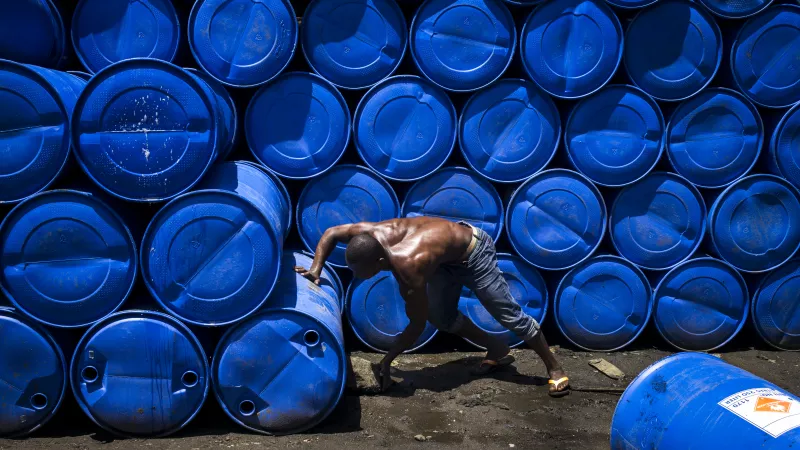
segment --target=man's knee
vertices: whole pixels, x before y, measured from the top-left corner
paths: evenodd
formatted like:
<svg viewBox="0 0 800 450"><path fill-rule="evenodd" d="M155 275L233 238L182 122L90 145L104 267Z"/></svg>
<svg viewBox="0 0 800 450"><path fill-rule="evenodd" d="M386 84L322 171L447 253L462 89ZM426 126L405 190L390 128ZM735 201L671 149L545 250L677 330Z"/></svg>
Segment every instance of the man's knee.
<svg viewBox="0 0 800 450"><path fill-rule="evenodd" d="M466 318L459 311L457 314L445 316L439 315L429 315L429 322L440 331L456 334L461 329L463 322Z"/></svg>

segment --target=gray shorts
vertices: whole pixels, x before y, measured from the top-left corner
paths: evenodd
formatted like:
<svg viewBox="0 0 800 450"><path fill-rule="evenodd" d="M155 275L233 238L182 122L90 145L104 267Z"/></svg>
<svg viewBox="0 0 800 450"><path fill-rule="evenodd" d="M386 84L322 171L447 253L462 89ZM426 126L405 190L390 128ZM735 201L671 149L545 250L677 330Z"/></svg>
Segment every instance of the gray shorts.
<svg viewBox="0 0 800 450"><path fill-rule="evenodd" d="M457 309L463 285L473 291L481 303L496 321L527 342L539 332L539 325L536 320L524 312L511 295L508 284L499 269L494 242L484 231L478 230L477 237L479 241L465 262L441 265L429 280L427 287L429 302L429 321L440 330L457 334L462 325L468 319Z"/></svg>

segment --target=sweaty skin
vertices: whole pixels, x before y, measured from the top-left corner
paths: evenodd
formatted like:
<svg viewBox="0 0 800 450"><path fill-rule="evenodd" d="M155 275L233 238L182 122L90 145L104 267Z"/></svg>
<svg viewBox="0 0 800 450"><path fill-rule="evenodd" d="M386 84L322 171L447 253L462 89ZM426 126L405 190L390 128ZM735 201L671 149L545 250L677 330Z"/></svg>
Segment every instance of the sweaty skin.
<svg viewBox="0 0 800 450"><path fill-rule="evenodd" d="M472 229L444 219L428 217L416 217L390 220L376 223L366 222L342 225L330 228L324 233L316 249L314 261L309 269L297 266L294 270L317 284L324 264L338 242L348 243L355 236L366 234L376 239L383 249L381 257L376 261L354 264L348 261L348 265L357 278L368 279L380 272L388 270L394 274L405 302L409 325L400 335L381 363L382 383L385 390L391 382L389 371L391 362L417 340L427 326L428 306L427 281L441 264L462 262L472 240ZM509 348L503 341L492 337L467 320L458 334L489 349L486 360L495 362L509 354ZM541 331L528 343L543 360L552 379L557 380L564 377L564 372L549 349ZM557 393L568 389L568 385L551 386L550 393Z"/></svg>

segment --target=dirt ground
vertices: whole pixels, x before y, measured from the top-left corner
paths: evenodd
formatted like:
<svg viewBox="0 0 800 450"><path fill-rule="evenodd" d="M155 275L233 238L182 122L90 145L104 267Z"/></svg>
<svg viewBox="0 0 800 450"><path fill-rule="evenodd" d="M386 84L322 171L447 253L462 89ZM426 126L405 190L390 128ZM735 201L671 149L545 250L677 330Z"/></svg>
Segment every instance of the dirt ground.
<svg viewBox="0 0 800 450"><path fill-rule="evenodd" d="M518 360L514 367L482 379L472 378L467 371L481 353L464 352L470 348L460 343L444 342L432 353L400 356L395 374L398 384L384 395L364 395L348 392L332 415L323 424L304 434L282 437L260 436L237 428L222 412L212 396L201 413L185 430L168 438L153 440L118 439L100 431L90 423L74 405L67 403L55 419L32 437L22 440L0 440L0 449L97 449L112 450L165 449L183 450L228 448L235 449L265 448L332 449L346 448L350 450L381 448L406 449L444 448L473 449L607 449L610 424L618 394L575 392L563 399L548 398L544 367L531 350L513 350ZM668 349L639 346L627 351L605 354L574 351L563 347L555 347L555 353L561 359L576 388L624 388L636 374L653 362L672 353ZM796 394L800 393L800 353L775 352L763 347L741 347L720 354L724 360L750 371ZM622 381L613 381L589 366L588 360L604 357L627 374ZM355 356L378 362L380 355L355 352ZM419 434L427 439L421 442L415 439Z"/></svg>

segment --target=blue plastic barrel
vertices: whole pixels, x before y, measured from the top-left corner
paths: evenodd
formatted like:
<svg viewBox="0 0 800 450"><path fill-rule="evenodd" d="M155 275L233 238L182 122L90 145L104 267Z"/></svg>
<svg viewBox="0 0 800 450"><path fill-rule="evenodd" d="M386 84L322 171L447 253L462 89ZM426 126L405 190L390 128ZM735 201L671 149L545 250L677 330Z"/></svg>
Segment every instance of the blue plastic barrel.
<svg viewBox="0 0 800 450"><path fill-rule="evenodd" d="M734 90L722 88L711 88L680 104L673 113L667 128L667 153L674 170L699 187L714 188L724 187L748 173L756 163L764 140L764 129L760 115L755 106L742 95Z"/></svg>
<svg viewBox="0 0 800 450"><path fill-rule="evenodd" d="M230 329L220 341L216 350L212 367L214 393L225 411L236 423L250 430L267 434L286 434L302 432L318 424L333 411L343 393L347 376L347 362L339 298L323 286L317 286L295 272L293 266L300 262L287 251L281 266L280 282L271 296L266 309Z"/></svg>
<svg viewBox="0 0 800 450"><path fill-rule="evenodd" d="M194 418L206 399L209 384L208 361L201 345L190 329L171 316L157 312L129 310L114 314L92 326L82 338L75 351L70 368L70 380L74 395L81 409L100 427L113 434L126 437L156 437L168 435L180 430Z"/></svg>
<svg viewBox="0 0 800 450"><path fill-rule="evenodd" d="M611 450L648 449L691 449L712 448L788 450L800 444L800 422L796 419L800 411L800 399L777 386L711 355L696 353L680 353L660 360L640 373L627 388L618 403L612 420L610 446Z"/></svg>
<svg viewBox="0 0 800 450"><path fill-rule="evenodd" d="M46 330L28 321L9 308L0 308L0 437L17 437L26 435L40 428L54 416L62 401L67 384L67 367L62 351Z"/></svg>
<svg viewBox="0 0 800 450"><path fill-rule="evenodd" d="M789 4L781 4L767 10L763 13L747 21L739 30L731 51L731 68L734 80L741 91L753 102L764 107L781 108L790 106L800 101L800 85L797 81L800 76L800 69L796 62L800 55L800 6Z"/></svg>
<svg viewBox="0 0 800 450"><path fill-rule="evenodd" d="M555 154L560 140L561 122L558 110L550 97L529 81L518 79L505 79L475 93L468 101L462 110L459 122L458 134L460 147L466 161L475 170L492 181L512 183L526 179L546 166Z"/></svg>
<svg viewBox="0 0 800 450"><path fill-rule="evenodd" d="M503 227L504 217L503 203L498 193L492 184L468 169L460 167L449 167L441 170L433 175L414 184L407 193L402 206L401 217L416 217L423 216L444 218L453 221L463 221L484 231L495 241L499 238Z"/></svg>
<svg viewBox="0 0 800 450"><path fill-rule="evenodd" d="M322 289L330 297L337 299L339 305L340 315L344 308L345 292L341 280L331 264L326 262L322 270L318 287ZM292 268L299 266L309 269L313 261L314 257L312 253L304 251L296 251L286 250L283 255L282 266ZM275 292L282 292L286 288L283 284L296 281L290 275L279 279L275 287ZM269 299L266 307L272 307L273 305ZM298 279L297 284L301 284Z"/></svg>
<svg viewBox="0 0 800 450"><path fill-rule="evenodd" d="M402 11L395 0L359 0L344 2L337 0L314 0L306 8L301 29L302 49L307 61L314 71L335 85L345 89L360 89L369 87L394 73L402 60L406 50L408 38L408 28Z"/></svg>
<svg viewBox="0 0 800 450"><path fill-rule="evenodd" d="M237 139L238 125L238 114L236 105L232 97L222 84L205 72L192 68L185 68L189 73L196 76L208 85L215 95L218 116L221 121L222 125L220 129L221 134L220 138L221 146L218 150L218 159L221 160L226 158L232 151L235 145Z"/></svg>
<svg viewBox="0 0 800 450"><path fill-rule="evenodd" d="M657 2L659 0L606 0L609 4L618 8L625 10L630 10L639 8L643 8L651 5Z"/></svg>
<svg viewBox="0 0 800 450"><path fill-rule="evenodd" d="M188 37L191 50L200 67L224 84L236 87L252 87L268 82L284 70L294 55L298 38L298 25L295 13L290 0L197 0L192 9L188 23Z"/></svg>
<svg viewBox="0 0 800 450"><path fill-rule="evenodd" d="M657 172L650 175L624 189L615 199L610 215L610 229L613 246L621 256L644 269L657 270L668 269L687 259L697 250L703 239L706 229L706 207L700 192L688 181L677 175L665 172Z"/></svg>
<svg viewBox="0 0 800 450"><path fill-rule="evenodd" d="M17 202L47 188L62 171L70 152L70 119L75 103L85 84L82 80L65 72L59 72L34 66L18 64L10 61L0 60L0 129L0 204Z"/></svg>
<svg viewBox="0 0 800 450"><path fill-rule="evenodd" d="M560 0L553 2L544 2L531 13L524 25L520 40L520 52L523 65L530 78L545 91L556 97L572 99L589 95L604 86L615 73L622 57L623 45L623 31L617 15L601 0Z"/></svg>
<svg viewBox="0 0 800 450"><path fill-rule="evenodd" d="M653 306L651 286L642 271L626 260L617 256L601 255L586 261L571 270L559 283L554 299L553 311L558 328L566 338L576 346L589 351L613 351L621 349L630 344L641 334L650 318Z"/></svg>
<svg viewBox="0 0 800 450"><path fill-rule="evenodd" d="M114 63L131 58L153 58L171 62L176 56L181 34L179 18L171 0L80 0L75 9L72 21L71 32L73 45L80 61L89 72L95 73Z"/></svg>
<svg viewBox="0 0 800 450"><path fill-rule="evenodd" d="M800 192L785 180L776 176L759 174L746 177L734 183L721 193L709 210L708 219L709 231L714 249L720 257L741 271L754 273L763 272L776 268L792 258L800 246Z"/></svg>
<svg viewBox="0 0 800 450"><path fill-rule="evenodd" d="M763 278L753 298L752 309L753 322L758 333L766 342L776 348L783 350L800 351L800 260L793 260Z"/></svg>
<svg viewBox="0 0 800 450"><path fill-rule="evenodd" d="M575 168L597 184L613 187L623 186L639 180L652 170L659 160L663 150L664 140L664 120L659 106L650 96L636 87L624 85L613 85L605 88L580 102L572 111L566 124L565 141L568 157Z"/></svg>
<svg viewBox="0 0 800 450"><path fill-rule="evenodd" d="M499 268L508 284L512 297L521 307L524 312L533 318L540 324L544 321L548 307L548 293L545 281L537 270L515 255L500 253L497 256ZM523 340L500 324L482 305L474 293L463 287L458 306L459 311L472 321L479 328L491 336L500 339L512 347L516 347L522 344ZM481 349L485 348L465 338L468 342Z"/></svg>
<svg viewBox="0 0 800 450"><path fill-rule="evenodd" d="M514 53L517 39L514 19L506 6L500 0L427 0L418 9L411 24L410 45L413 59L422 74L436 84L445 89L458 92L477 90L500 78L510 64Z"/></svg>
<svg viewBox="0 0 800 450"><path fill-rule="evenodd" d="M66 49L66 34L64 25L58 9L51 0L9 0L0 2L0 58L15 61L21 63L54 68L60 65Z"/></svg>
<svg viewBox="0 0 800 450"><path fill-rule="evenodd" d="M606 206L600 193L590 181L578 173L563 169L551 169L539 173L521 185L514 193L510 200L505 220L510 242L517 253L530 264L545 270L558 270L571 268L592 255L597 248L606 232L607 221Z"/></svg>
<svg viewBox="0 0 800 450"><path fill-rule="evenodd" d="M400 205L393 188L377 174L364 167L352 165L339 165L323 175L309 181L303 190L298 200L296 212L297 225L301 240L309 251L314 252L325 231L329 228L340 225L362 222L378 222L398 218L400 211ZM328 260L334 267L346 267L345 254L346 244L338 242Z"/></svg>
<svg viewBox="0 0 800 450"><path fill-rule="evenodd" d="M431 174L444 164L452 152L456 139L456 111L448 95L433 84L417 76L404 75L389 78L376 85L363 96L354 115L354 140L359 154L366 164L386 178L398 181L413 181Z"/></svg>
<svg viewBox="0 0 800 450"><path fill-rule="evenodd" d="M625 39L624 62L629 76L636 85L655 98L666 101L678 101L691 97L709 84L718 70L722 57L723 42L720 29L712 16L708 14L702 6L688 0L664 0L640 12L633 20L627 30Z"/></svg>
<svg viewBox="0 0 800 450"><path fill-rule="evenodd" d="M725 0L701 0L701 3L713 13L720 17L730 19L738 19L748 17L756 14L762 11L772 3L772 0L747 0L743 1Z"/></svg>
<svg viewBox="0 0 800 450"><path fill-rule="evenodd" d="M245 132L249 146L255 158L270 170L283 177L291 179L303 179L317 176L332 167L343 155L349 142L351 121L349 109L345 100L335 86L318 76L310 73L292 72L283 75L263 87L252 97L245 115Z"/></svg>
<svg viewBox="0 0 800 450"><path fill-rule="evenodd" d="M137 254L134 239L120 217L106 204L90 194L76 191L57 190L40 193L19 204L8 214L0 227L0 288L19 311L46 325L57 327L84 327L104 318L121 307L133 287L137 269Z"/></svg>
<svg viewBox="0 0 800 450"><path fill-rule="evenodd" d="M129 201L150 202L167 200L192 188L206 172L217 157L226 134L220 130L224 125L218 114L216 97L209 86L193 75L169 63L152 59L131 59L111 65L94 76L87 85L76 104L72 119L72 136L77 158L82 168L95 183L111 194Z"/></svg>
<svg viewBox="0 0 800 450"><path fill-rule="evenodd" d="M710 351L718 349L735 337L747 321L750 299L745 281L735 268L720 260L708 257L701 257L682 263L670 271L661 279L654 292L655 299L653 316L657 330L668 343L680 350L687 351Z"/></svg>
<svg viewBox="0 0 800 450"><path fill-rule="evenodd" d="M68 73L88 82L91 78L92 76L93 75L86 72L78 71L69 71L66 73Z"/></svg>
<svg viewBox="0 0 800 450"><path fill-rule="evenodd" d="M787 112L782 118L776 127L772 135L770 143L770 155L767 159L769 168L771 172L786 179L796 187L800 188L800 163L795 156L797 152L797 145L800 140L800 105L796 105Z"/></svg>
<svg viewBox="0 0 800 450"><path fill-rule="evenodd" d="M345 304L345 313L355 335L364 345L378 352L385 353L389 351L399 336L409 324L405 311L405 302L399 291L399 285L394 276L391 272L382 272L367 280L354 279L348 288ZM421 348L432 340L438 331L432 324L428 323L422 334L406 353L412 352Z"/></svg>

